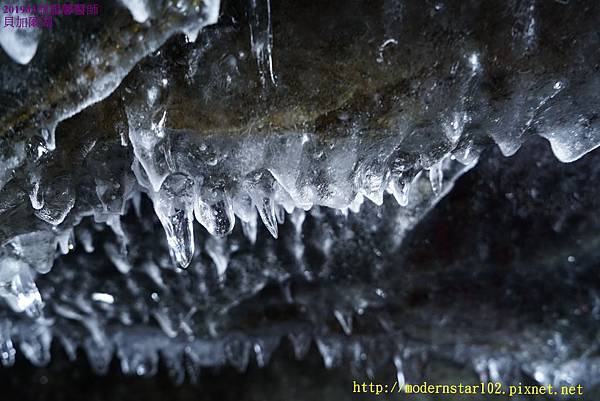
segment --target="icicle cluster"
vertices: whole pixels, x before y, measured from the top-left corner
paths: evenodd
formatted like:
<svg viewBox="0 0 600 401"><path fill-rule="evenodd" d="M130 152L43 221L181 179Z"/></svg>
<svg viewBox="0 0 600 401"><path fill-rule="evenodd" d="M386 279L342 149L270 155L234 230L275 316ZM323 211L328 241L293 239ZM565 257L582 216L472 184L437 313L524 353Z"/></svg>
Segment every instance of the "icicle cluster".
<svg viewBox="0 0 600 401"><path fill-rule="evenodd" d="M506 2L507 26L498 34L512 37L505 61L499 64L497 39L469 37L469 17L451 15L442 2L424 13L409 0L392 16L361 8L361 2L349 2L339 21L365 30L364 35L340 34L338 26L327 24L315 39L306 17L292 8L277 40L271 0L249 0L243 25L233 17L200 33L200 28L217 21L219 2L166 2L164 10L157 10L149 1L123 1L135 29L125 31L113 49L95 41L75 55L64 74L82 77L62 90L48 92L32 110L16 106L1 116L0 142L0 296L5 303L0 320L0 359L5 366L13 363L16 343L29 360L40 365L48 362L50 342L54 335L73 356L78 346L84 348L93 366L102 373L116 354L125 373L153 375L160 355L170 367L177 382L201 368L230 364L243 371L253 354L262 367L283 337L289 337L299 358L314 341L329 368L345 361L372 372L377 358L366 358L380 343L394 348L387 361L397 367L399 380L407 367L432 349L456 360L461 348L396 344L399 328L380 322L385 334L354 337L356 317L379 304L390 290L382 285L381 255L394 255L405 235L449 191L457 178L474 166L484 148L493 141L509 156L533 133L546 138L560 161L572 162L600 145L597 49L587 20L567 35L573 45L541 48L540 34L559 41L545 30L534 2ZM536 344L535 353L520 349L509 362L490 351L464 353L484 377L497 377L499 371L525 366L541 382L561 382L560 369L572 362L582 380L597 381L598 360L589 358L577 365L575 352L555 363L542 356L543 346ZM242 301L258 296L271 285L279 285L285 303L303 307L301 318L310 323L300 329L288 321L260 333L238 323ZM43 69L37 35L0 32L0 44L15 62ZM331 300L325 292L291 291L295 279L315 284L331 280L346 267L361 279L340 280L352 297ZM349 243L370 251L363 261L373 271L365 273L342 257ZM570 53L572 66L556 60L555 47ZM438 33L442 28L452 40L440 48ZM56 262L62 265L57 279L47 274ZM409 15L425 29L412 32ZM98 280L105 272L119 273L107 281ZM27 96L34 99L38 85L31 85ZM18 66L12 64L1 70L11 75ZM178 18L159 18L162 11ZM348 227L353 220L361 230Z"/></svg>

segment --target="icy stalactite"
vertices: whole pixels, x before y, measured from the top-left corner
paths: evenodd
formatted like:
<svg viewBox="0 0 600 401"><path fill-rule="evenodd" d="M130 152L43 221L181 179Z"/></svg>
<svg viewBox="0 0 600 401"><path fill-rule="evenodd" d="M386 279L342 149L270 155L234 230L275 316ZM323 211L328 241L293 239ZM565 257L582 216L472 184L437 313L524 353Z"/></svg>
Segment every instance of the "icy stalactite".
<svg viewBox="0 0 600 401"><path fill-rule="evenodd" d="M129 124L129 138L132 144L137 159L142 166L153 191L158 191L162 183L172 170L173 166L170 150L170 139L165 131L166 112L157 105L164 89L161 85L154 85L150 83L148 87L141 89L147 91L146 96L141 97L140 105L130 104L126 107L127 117Z"/></svg>
<svg viewBox="0 0 600 401"><path fill-rule="evenodd" d="M252 52L256 60L259 74L263 87L269 83L275 86L276 82L273 65L273 33L271 11L271 0L248 0L248 7L250 34L250 43Z"/></svg>
<svg viewBox="0 0 600 401"><path fill-rule="evenodd" d="M275 187L276 181L269 171L265 170L253 172L246 182L247 190L253 202L257 209L262 221L274 238L277 238L278 234L278 223L276 217L274 197Z"/></svg>
<svg viewBox="0 0 600 401"><path fill-rule="evenodd" d="M159 218L167 236L167 241L176 261L180 266L184 267L188 266L194 254L193 209L193 201L194 197L193 181L188 177L183 174L172 174L166 179L158 192L152 195L155 212Z"/></svg>
<svg viewBox="0 0 600 401"><path fill-rule="evenodd" d="M175 383L181 384L186 378L194 382L203 368L231 366L244 373L253 359L259 368L268 364L272 354L281 344L281 336L269 334L235 334L224 339L194 340L184 345L150 330L143 331L133 328L118 331L108 339L109 343L99 348L93 341L87 340L82 343L64 343L65 347L83 347L90 363L98 374L105 374L114 356L119 360L121 371L126 374L146 377L156 375L160 359L166 365L169 375ZM394 369L399 387L406 382L415 382L421 379L424 352L433 352L416 343L399 344L396 339L401 333L345 339L335 335L325 335L315 336L306 332L298 332L289 338L295 351L297 359L302 360L313 344L321 355L326 368L348 367L354 375L372 377L378 372ZM571 359L555 367L545 363L541 355L536 354L530 368L525 371L541 385L551 384L556 387L569 384L576 380L589 386L597 385L600 363L595 359L583 364ZM471 365L474 370L482 373L481 379L508 383L525 379L516 369L519 358L527 358L525 351L511 360L484 351ZM20 348L26 358L37 366L44 366L49 360L50 331L36 328L31 334L21 337L15 336L20 342ZM15 352L10 335L12 327L6 326L1 356L5 366L11 366L14 360ZM460 352L457 348L448 350L447 353Z"/></svg>

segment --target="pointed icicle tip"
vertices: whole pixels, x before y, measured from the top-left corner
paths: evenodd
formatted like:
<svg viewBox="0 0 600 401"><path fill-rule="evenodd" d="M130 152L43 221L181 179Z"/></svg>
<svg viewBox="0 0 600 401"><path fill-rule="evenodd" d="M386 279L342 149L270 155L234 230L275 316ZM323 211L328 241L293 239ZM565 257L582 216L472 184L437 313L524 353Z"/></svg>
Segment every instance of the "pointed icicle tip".
<svg viewBox="0 0 600 401"><path fill-rule="evenodd" d="M263 197L256 206L262 221L268 230L275 239L279 238L278 237L278 228L275 209L275 205L273 201L270 197Z"/></svg>

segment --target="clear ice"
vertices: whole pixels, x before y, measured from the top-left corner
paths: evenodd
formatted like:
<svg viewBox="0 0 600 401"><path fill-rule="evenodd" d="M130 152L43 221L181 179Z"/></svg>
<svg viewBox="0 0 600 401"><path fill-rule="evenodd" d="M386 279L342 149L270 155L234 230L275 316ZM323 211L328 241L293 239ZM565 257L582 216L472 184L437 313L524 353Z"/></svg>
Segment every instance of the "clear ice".
<svg viewBox="0 0 600 401"><path fill-rule="evenodd" d="M424 5L411 0L386 2L385 10L364 10L357 0L349 2L337 25L320 16L309 18L270 0L248 0L241 16L229 17L217 1L166 1L163 10L146 0L119 0L116 15L127 11L130 25L111 48L95 38L72 55L63 72L79 77L73 82L27 88L29 98L42 93L36 106L18 102L0 112L0 299L0 363L12 366L17 348L36 366L48 363L52 338L73 355L82 348L96 372L106 372L114 355L125 374L152 376L162 358L175 382L195 376L200 368L230 365L243 372L251 362L263 368L284 337L299 359L314 345L328 369L346 363L369 373L380 363L395 366L400 384L409 379L422 353L433 352L471 364L483 378L504 380L516 365L544 384L583 380L598 383L599 358L580 359L575 346L557 360L546 357L544 341L558 335L545 326L516 333L525 345L535 329L540 340L514 351L511 360L503 360L497 349L444 343L424 345L403 336L401 326L381 315L374 334L360 332L365 310L379 308L392 288L371 287L372 283L385 285L385 257L399 254L407 236L494 144L509 157L530 139L544 137L560 162L572 163L600 146L600 107L597 34L589 31L600 11L593 5L584 24L569 27L564 39L544 13L547 7L568 7L569 16L583 13L575 5L558 3L537 8L534 1L493 2L505 12L498 38L463 35L474 22L453 6ZM4 78L26 64L39 73L47 56L36 33L1 30L0 43L7 55L1 68ZM265 293L276 284L285 303L299 307L301 318L246 328L243 313L258 321L264 304L245 311L244 302ZM294 290L297 280L316 285L324 282L336 291ZM453 42L439 47L436 29L447 29ZM351 271L362 258L369 258L373 272ZM343 23L365 30L355 35L343 30ZM567 56L543 44L559 41ZM426 28L417 36L410 27L418 23ZM6 100L16 95L6 83ZM380 347L393 350L384 361ZM356 251L356 262L342 258ZM278 15L291 20L276 26ZM573 365L572 378L562 371ZM103 272L118 272L103 281Z"/></svg>

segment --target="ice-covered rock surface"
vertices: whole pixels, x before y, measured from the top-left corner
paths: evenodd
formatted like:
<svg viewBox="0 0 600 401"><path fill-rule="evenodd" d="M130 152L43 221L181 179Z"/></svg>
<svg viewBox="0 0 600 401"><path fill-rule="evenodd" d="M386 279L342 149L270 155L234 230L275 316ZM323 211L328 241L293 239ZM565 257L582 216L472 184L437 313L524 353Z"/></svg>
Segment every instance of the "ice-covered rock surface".
<svg viewBox="0 0 600 401"><path fill-rule="evenodd" d="M299 358L315 343L328 368L344 363L371 374L380 363L396 366L399 376L416 374L430 356L474 366L482 378L510 380L524 373L541 382L598 384L598 284L594 277L598 171L593 154L576 161L600 145L599 3L591 1L423 1L412 0L300 2L286 3L267 0L150 2L125 0L103 6L100 17L87 25L71 18L53 32L21 43L1 32L0 43L6 51L0 66L0 293L0 362L12 365L16 346L36 366L48 363L53 338L74 358L77 349L84 349L93 368L102 373L116 355L125 374L153 375L161 358L177 382L196 375L199 368L231 365L243 371L251 358L262 367L283 338L289 338ZM509 228L495 235L493 220L471 221L472 231L461 225L466 205L487 206L498 219L523 218L541 238ZM483 151L485 165L476 167L471 196L443 202L444 215L434 208L463 174L475 167ZM493 195L512 205L495 213ZM555 299L546 287L576 295ZM536 144L510 158L517 151L527 139ZM556 246L545 255L541 249L553 240ZM411 234L430 243L414 243ZM554 230L549 235L535 224ZM561 255L576 250L581 256Z"/></svg>

